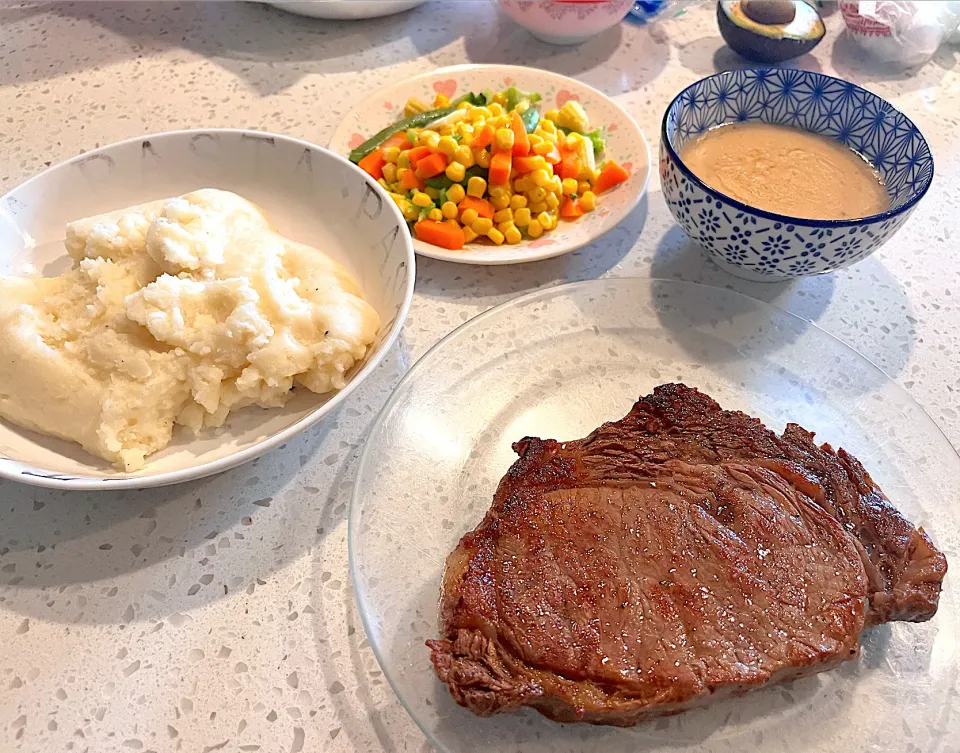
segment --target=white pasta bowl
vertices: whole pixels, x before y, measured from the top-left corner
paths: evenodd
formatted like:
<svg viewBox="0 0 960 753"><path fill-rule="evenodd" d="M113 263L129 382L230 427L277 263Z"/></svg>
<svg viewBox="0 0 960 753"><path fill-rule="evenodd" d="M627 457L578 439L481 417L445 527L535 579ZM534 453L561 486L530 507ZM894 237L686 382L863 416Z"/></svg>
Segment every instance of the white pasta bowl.
<svg viewBox="0 0 960 753"><path fill-rule="evenodd" d="M302 389L281 409L248 408L232 414L224 427L195 435L179 427L169 447L149 457L143 470L125 474L73 443L39 435L0 420L0 477L43 487L90 490L162 486L212 475L258 457L321 421L370 375L397 338L412 299L415 267L413 248L401 214L379 185L346 159L326 149L291 137L246 130L213 129L168 132L136 138L88 152L52 167L0 197L0 275L57 274L68 266L63 241L67 221L207 187L233 191L260 206L279 232L295 240L315 246L345 266L357 279L368 302L378 311L382 325L365 359L351 370L345 389L322 396Z"/></svg>

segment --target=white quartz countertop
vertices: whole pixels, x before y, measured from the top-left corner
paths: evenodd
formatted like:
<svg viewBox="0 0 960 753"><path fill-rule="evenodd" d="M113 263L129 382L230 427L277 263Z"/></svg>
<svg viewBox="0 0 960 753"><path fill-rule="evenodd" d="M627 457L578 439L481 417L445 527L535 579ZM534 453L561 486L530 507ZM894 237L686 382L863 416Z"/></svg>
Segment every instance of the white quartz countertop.
<svg viewBox="0 0 960 753"><path fill-rule="evenodd" d="M799 64L851 79L891 100L914 120L931 144L936 162L935 184L902 231L882 250L849 270L788 284L750 284L718 271L673 223L654 176L648 198L615 232L570 256L519 267L471 267L419 259L415 299L402 338L381 369L336 413L301 439L248 465L208 480L142 492L66 494L0 483L0 751L357 751L430 750L384 680L358 621L347 565L347 509L360 445L374 417L403 372L443 335L473 316L522 292L567 281L607 276L658 276L726 286L769 301L814 321L876 362L925 407L957 447L960 434L960 48L946 48L914 76L879 71L859 57L839 33L843 21L833 13L828 38ZM656 152L662 110L682 87L736 61L718 36L712 2L650 28L627 23L576 48L556 48L537 42L485 1L434 3L388 19L338 23L302 19L260 4L215 2L12 4L0 6L0 193L57 161L120 139L162 130L206 126L250 127L284 133L324 144L349 107L380 86L436 67L466 62L524 63L575 76L614 97L638 120Z"/></svg>

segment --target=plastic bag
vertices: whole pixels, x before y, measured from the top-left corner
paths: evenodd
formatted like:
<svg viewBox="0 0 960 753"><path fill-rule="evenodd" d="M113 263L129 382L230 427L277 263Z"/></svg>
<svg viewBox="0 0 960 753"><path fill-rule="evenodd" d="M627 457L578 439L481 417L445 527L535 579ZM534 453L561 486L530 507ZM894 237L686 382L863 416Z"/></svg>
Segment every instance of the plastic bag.
<svg viewBox="0 0 960 753"><path fill-rule="evenodd" d="M635 23L644 24L679 16L685 13L688 7L696 4L696 0L637 0L627 18Z"/></svg>
<svg viewBox="0 0 960 753"><path fill-rule="evenodd" d="M922 65L932 57L940 45L956 32L960 23L960 2L954 0L948 1L921 0L915 1L871 0L841 0L840 9L850 36L860 47L882 62L898 64L907 67Z"/></svg>

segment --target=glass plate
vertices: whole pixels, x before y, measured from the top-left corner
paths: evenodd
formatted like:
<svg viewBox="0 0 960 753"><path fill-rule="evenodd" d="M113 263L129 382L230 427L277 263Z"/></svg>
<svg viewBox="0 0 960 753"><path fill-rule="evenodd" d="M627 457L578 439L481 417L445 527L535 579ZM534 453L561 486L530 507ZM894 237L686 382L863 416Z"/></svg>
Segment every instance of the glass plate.
<svg viewBox="0 0 960 753"><path fill-rule="evenodd" d="M617 279L563 285L520 297L469 321L439 343L411 369L384 408L370 434L360 463L350 515L350 562L359 608L371 643L386 676L406 708L434 744L444 751L555 753L594 751L777 751L781 753L853 751L934 753L957 750L957 579L948 576L936 618L925 624L893 623L864 633L861 657L833 671L759 691L709 707L623 729L556 724L531 711L483 719L455 705L447 689L435 677L424 640L438 636L437 609L443 562L463 534L477 526L490 504L497 483L514 459L510 444L528 434L565 440L583 437L602 422L622 418L637 398L662 383L679 380L705 391L726 408L745 410L779 432L791 420L855 454L906 517L927 529L949 559L955 555L960 527L955 490L960 473L960 458L933 422L907 393L862 356L811 323L766 304L729 291L676 281Z"/></svg>

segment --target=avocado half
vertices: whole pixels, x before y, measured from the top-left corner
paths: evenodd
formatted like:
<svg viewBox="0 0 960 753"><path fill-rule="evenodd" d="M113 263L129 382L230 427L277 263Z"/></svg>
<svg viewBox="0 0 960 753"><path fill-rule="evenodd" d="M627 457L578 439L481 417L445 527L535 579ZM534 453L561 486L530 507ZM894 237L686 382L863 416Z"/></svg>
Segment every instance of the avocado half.
<svg viewBox="0 0 960 753"><path fill-rule="evenodd" d="M750 60L763 63L774 63L792 59L811 51L825 36L825 26L816 9L802 0L720 0L717 7L717 15L720 32L729 47L742 56Z"/></svg>

